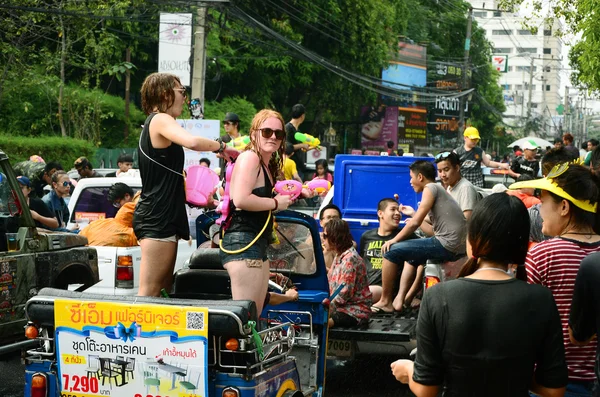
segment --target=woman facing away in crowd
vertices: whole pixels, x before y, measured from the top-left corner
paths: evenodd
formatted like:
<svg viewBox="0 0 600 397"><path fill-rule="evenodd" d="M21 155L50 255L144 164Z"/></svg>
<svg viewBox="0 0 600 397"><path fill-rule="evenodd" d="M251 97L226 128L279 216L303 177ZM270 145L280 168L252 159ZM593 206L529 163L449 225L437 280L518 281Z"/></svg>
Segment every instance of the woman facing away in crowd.
<svg viewBox="0 0 600 397"><path fill-rule="evenodd" d="M328 275L330 293L332 297L337 291L337 295L331 300L329 326L353 327L367 324L371 312L372 296L369 287L365 262L354 247L351 233L346 221L339 219L333 219L326 223L322 236L323 244L327 250L335 253L335 257Z"/></svg>
<svg viewBox="0 0 600 397"><path fill-rule="evenodd" d="M511 189L532 188L541 190L541 200L540 215L543 220L542 233L553 238L539 243L530 250L526 260L527 278L529 283L542 285L548 288L553 294L560 313L562 325L562 334L569 373L569 382L565 396L593 396L598 389L594 369L597 341L593 340L585 346L578 346L570 342L568 330L568 323L577 272L583 259L591 253L600 252L600 236L596 231L600 226L597 210L600 195L599 180L588 168L576 163L561 163L552 168L546 178L516 183L510 186Z"/></svg>
<svg viewBox="0 0 600 397"><path fill-rule="evenodd" d="M527 285L524 265L529 239L529 220L525 206L518 198L504 194L494 194L485 198L475 206L468 225L467 238L467 253L470 258L461 270L458 279L438 284L428 289L422 300L417 327L417 353L415 361L399 360L391 364L393 375L402 383L408 383L413 393L419 397L435 397L443 387L445 396L527 397L530 390L539 395L547 397L563 397L567 380L567 373L560 318L556 305L550 291L538 285Z"/></svg>
<svg viewBox="0 0 600 397"><path fill-rule="evenodd" d="M133 227L141 248L139 296L158 296L163 288L170 292L177 251L177 239L189 240L189 229L185 205L184 174L184 148L200 151L212 151L229 156L235 155L222 141L209 139L192 135L177 123L176 118L181 115L186 99L186 91L177 76L166 73L153 73L146 78L141 88L142 108L148 116L144 124L140 137L138 150L139 166L142 182L142 189L140 198L134 212Z"/></svg>
<svg viewBox="0 0 600 397"><path fill-rule="evenodd" d="M238 300L254 300L259 314L262 310L268 286L269 268L266 251L268 246L273 240L273 211L286 210L292 202L291 196L279 194L273 197L273 188L277 179L282 179L283 143L285 139L284 121L280 114L272 110L264 109L257 113L252 121L250 129L250 143L244 152L239 156L233 169L230 186L230 212L225 224L221 244L221 260L231 279L232 298Z"/></svg>

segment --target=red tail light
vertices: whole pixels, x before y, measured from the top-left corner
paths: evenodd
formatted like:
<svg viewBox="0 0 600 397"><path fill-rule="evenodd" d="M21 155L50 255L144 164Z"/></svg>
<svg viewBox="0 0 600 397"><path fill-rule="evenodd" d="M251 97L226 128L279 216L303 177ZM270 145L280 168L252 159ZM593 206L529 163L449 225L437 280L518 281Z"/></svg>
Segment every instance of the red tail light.
<svg viewBox="0 0 600 397"><path fill-rule="evenodd" d="M47 397L47 379L45 374L37 373L32 376L31 383L31 397Z"/></svg>
<svg viewBox="0 0 600 397"><path fill-rule="evenodd" d="M425 280L425 289L427 289L440 282L440 280L438 277L432 276L427 276Z"/></svg>
<svg viewBox="0 0 600 397"><path fill-rule="evenodd" d="M118 256L117 260L116 275L116 287L121 288L133 288L134 272L132 258L130 255L126 255L122 256Z"/></svg>

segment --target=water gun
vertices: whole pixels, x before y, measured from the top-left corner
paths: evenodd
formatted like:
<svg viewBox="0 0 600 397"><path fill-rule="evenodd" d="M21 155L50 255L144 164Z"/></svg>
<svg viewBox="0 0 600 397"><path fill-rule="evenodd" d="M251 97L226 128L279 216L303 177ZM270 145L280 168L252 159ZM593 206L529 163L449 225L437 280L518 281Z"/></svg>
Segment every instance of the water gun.
<svg viewBox="0 0 600 397"><path fill-rule="evenodd" d="M221 213L221 217L216 221L216 224L221 225L225 230L228 226L228 217L230 210L230 183L233 170L235 163L233 162L228 162L226 169L224 195L221 201L217 207L215 212Z"/></svg>
<svg viewBox="0 0 600 397"><path fill-rule="evenodd" d="M250 137L248 136L241 136L239 137L234 139L227 143L227 146L234 148L239 151L243 151L250 142Z"/></svg>
<svg viewBox="0 0 600 397"><path fill-rule="evenodd" d="M315 149L319 148L320 144L320 140L308 134L303 133L299 132L296 132L294 136L296 140L309 145L311 149Z"/></svg>
<svg viewBox="0 0 600 397"><path fill-rule="evenodd" d="M303 188L306 188L315 191L320 194L327 192L331 188L331 184L329 181L321 179L315 179L303 185L295 180L286 180L277 182L274 189L277 193L284 195L291 195L293 199L295 199L300 196Z"/></svg>

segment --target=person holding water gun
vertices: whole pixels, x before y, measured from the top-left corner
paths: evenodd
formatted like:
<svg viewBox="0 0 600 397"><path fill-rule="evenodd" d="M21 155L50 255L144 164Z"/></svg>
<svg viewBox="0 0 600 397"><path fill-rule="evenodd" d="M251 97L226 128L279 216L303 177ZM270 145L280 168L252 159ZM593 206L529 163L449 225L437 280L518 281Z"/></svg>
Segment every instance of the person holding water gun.
<svg viewBox="0 0 600 397"><path fill-rule="evenodd" d="M259 314L262 310L265 297L267 293L269 276L269 268L266 251L269 244L273 243L273 211L287 209L293 202L293 196L278 194L273 197L273 188L277 179L282 179L283 142L285 138L284 122L282 116L276 111L265 109L255 115L250 128L250 143L247 150L240 154L233 169L229 190L231 200L227 218L222 226L223 232L221 243L221 260L231 279L232 298L236 300L254 300Z"/></svg>
<svg viewBox="0 0 600 397"><path fill-rule="evenodd" d="M292 120L285 125L286 139L288 143L292 144L294 153L290 157L296 164L300 176L303 180L306 176L307 169L305 164L306 160L306 155L304 152L316 148L311 146L311 144L302 140L299 140L296 134L300 125L305 121L305 107L301 104L297 104L292 107Z"/></svg>
<svg viewBox="0 0 600 397"><path fill-rule="evenodd" d="M295 161L290 158L294 153L293 145L288 142L286 142L284 158L283 167L284 176L286 180L295 180L302 183L302 180L298 174L297 167Z"/></svg>

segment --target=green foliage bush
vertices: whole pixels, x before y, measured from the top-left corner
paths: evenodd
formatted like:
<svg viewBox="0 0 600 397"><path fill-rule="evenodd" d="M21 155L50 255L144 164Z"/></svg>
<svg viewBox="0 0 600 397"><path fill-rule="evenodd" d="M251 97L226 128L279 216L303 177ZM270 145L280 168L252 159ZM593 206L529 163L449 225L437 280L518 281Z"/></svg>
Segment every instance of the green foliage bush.
<svg viewBox="0 0 600 397"><path fill-rule="evenodd" d="M246 99L238 97L226 97L221 102L211 101L207 101L205 105L205 119L214 120L218 120L222 122L227 112L232 112L237 114L240 119L240 132L244 134L248 133L253 118L257 111L254 105ZM224 135L225 133L221 122L221 134Z"/></svg>
<svg viewBox="0 0 600 397"><path fill-rule="evenodd" d="M41 156L46 162L53 161L58 161L67 170L72 168L73 163L79 156L85 156L92 160L94 156L96 149L92 142L70 138L52 137L22 137L4 134L0 134L0 150L4 151L9 157L11 164L26 160L32 155L36 154Z"/></svg>
<svg viewBox="0 0 600 397"><path fill-rule="evenodd" d="M122 98L110 95L96 89L89 89L72 84L64 87L63 115L67 137L86 140L96 146L115 147L125 147L134 145L137 141L145 115L134 105L130 104L129 139L124 140L125 113L125 103ZM34 137L45 135L61 136L58 114L59 79L55 76L43 74L32 70L21 77L5 81L5 90L0 107L0 123L7 134Z"/></svg>

